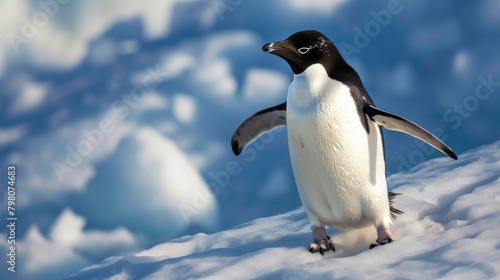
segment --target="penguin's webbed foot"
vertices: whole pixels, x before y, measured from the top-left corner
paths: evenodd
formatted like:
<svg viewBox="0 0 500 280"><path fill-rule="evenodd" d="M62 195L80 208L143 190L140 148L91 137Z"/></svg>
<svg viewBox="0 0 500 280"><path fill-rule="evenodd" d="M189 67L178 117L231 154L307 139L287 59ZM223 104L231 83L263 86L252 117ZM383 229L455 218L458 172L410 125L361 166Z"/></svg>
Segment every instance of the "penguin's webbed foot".
<svg viewBox="0 0 500 280"><path fill-rule="evenodd" d="M326 235L326 230L322 227L316 227L318 228L314 228L313 233L314 239L312 243L310 243L309 247L309 251L312 253L318 252L322 255L324 255L324 252L327 251L331 250L335 252L335 247L333 242L330 238L330 236Z"/></svg>

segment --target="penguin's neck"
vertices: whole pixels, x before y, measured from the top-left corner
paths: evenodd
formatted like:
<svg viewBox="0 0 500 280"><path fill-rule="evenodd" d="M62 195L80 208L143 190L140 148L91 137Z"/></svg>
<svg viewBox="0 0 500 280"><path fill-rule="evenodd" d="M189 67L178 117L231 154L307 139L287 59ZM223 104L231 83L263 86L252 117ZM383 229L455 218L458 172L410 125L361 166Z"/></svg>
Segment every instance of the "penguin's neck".
<svg viewBox="0 0 500 280"><path fill-rule="evenodd" d="M312 102L318 102L318 100L322 98L324 94L326 94L325 88L330 78L329 78L325 68L321 64L317 63L310 66L304 71L302 73L294 75L294 79L290 85L288 93L288 101L300 106L306 106L311 105Z"/></svg>

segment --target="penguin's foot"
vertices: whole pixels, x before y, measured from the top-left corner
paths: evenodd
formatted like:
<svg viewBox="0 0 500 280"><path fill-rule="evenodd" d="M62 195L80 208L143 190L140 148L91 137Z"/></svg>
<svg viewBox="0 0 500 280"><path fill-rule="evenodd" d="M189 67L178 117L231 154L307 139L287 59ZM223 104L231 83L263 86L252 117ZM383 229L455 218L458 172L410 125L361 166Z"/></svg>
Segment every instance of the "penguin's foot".
<svg viewBox="0 0 500 280"><path fill-rule="evenodd" d="M392 234L389 229L388 226L380 226L378 227L377 228L377 232L378 238L376 242L376 244L371 244L369 248L372 249L378 246L383 245L394 242L396 240L392 235Z"/></svg>
<svg viewBox="0 0 500 280"><path fill-rule="evenodd" d="M335 252L335 248L333 242L327 234L326 236L326 232L325 228L321 227L317 227L313 229L313 235L314 239L312 243L310 243L309 248L310 253L320 252L321 255L324 255L324 252L327 251L331 250Z"/></svg>
<svg viewBox="0 0 500 280"><path fill-rule="evenodd" d="M371 244L369 248L370 249L372 249L378 246L384 245L390 243L394 242L396 240L391 237L389 237L385 239L381 241L380 242L377 238L377 244Z"/></svg>

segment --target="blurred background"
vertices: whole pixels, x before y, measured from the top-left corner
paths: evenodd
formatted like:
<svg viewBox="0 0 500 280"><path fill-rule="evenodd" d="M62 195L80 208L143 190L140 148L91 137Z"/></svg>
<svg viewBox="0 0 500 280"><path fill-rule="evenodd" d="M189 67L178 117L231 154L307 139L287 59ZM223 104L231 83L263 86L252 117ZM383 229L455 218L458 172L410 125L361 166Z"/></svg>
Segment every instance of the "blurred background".
<svg viewBox="0 0 500 280"><path fill-rule="evenodd" d="M246 118L257 111L284 102L292 75L285 61L260 51L263 44L283 39L300 30L315 29L325 33L339 48L344 57L358 72L378 107L413 120L446 141L457 153L500 139L499 119L500 85L500 1L436 1L384 0L379 1L317 0L258 1L254 0L162 0L134 1L2 0L0 5L0 168L4 183L0 192L1 205L7 203L7 166L17 166L16 197L17 222L16 233L18 279L60 278L108 257L135 252L186 234L207 233L227 229L260 217L278 214L300 207L288 154L286 129L281 128L257 141L238 157L231 153L230 138L235 128ZM386 131L387 175L403 172L429 159L444 156L407 135ZM4 259L0 274L3 280L13 278L6 265L7 255L2 253ZM4 225L0 231L0 245L6 253L8 233ZM6 206L2 206L0 217L6 224Z"/></svg>

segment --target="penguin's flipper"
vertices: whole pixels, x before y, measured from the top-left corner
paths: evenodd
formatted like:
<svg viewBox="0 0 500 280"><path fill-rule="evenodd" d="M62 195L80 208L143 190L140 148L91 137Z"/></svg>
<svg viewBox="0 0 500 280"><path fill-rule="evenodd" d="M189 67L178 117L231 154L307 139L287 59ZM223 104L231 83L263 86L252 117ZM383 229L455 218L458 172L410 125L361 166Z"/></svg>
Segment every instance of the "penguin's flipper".
<svg viewBox="0 0 500 280"><path fill-rule="evenodd" d="M364 113L368 115L372 121L374 121L377 125L385 127L386 129L404 132L425 142L444 153L445 154L454 159L458 159L455 153L444 143L436 137L418 125L402 117L383 111L379 109L374 106L367 104L363 109Z"/></svg>
<svg viewBox="0 0 500 280"><path fill-rule="evenodd" d="M247 119L236 129L232 137L231 142L233 153L238 156L243 150L247 146L258 138L259 136L280 126L286 126L286 102L281 104L258 112Z"/></svg>

